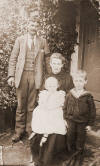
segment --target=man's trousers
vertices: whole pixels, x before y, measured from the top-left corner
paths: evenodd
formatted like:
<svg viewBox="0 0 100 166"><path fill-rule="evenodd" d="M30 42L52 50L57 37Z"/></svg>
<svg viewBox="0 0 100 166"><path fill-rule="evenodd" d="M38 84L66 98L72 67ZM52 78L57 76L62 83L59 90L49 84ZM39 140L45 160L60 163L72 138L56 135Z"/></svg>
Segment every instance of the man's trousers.
<svg viewBox="0 0 100 166"><path fill-rule="evenodd" d="M16 89L16 93L18 102L18 106L16 112L16 123L15 130L16 134L20 135L24 133L25 132L26 132L30 133L31 131L31 123L32 113L34 109L36 101L37 95L37 90L35 89L34 72L35 71L24 71L22 75L22 76L19 88Z"/></svg>

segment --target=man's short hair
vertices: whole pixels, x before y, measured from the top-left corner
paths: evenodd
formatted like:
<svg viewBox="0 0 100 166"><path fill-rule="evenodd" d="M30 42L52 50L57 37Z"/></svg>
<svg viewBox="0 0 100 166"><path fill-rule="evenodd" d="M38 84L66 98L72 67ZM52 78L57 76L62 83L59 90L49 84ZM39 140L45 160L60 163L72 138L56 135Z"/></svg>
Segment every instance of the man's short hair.
<svg viewBox="0 0 100 166"><path fill-rule="evenodd" d="M39 13L38 8L36 8L32 9L32 11L30 13L30 17L28 19L27 23L33 22L37 22L40 23Z"/></svg>
<svg viewBox="0 0 100 166"><path fill-rule="evenodd" d="M52 59L57 58L55 59L60 59L61 60L63 64L65 64L65 60L66 61L64 56L60 53L53 53L50 57L50 62L52 62Z"/></svg>

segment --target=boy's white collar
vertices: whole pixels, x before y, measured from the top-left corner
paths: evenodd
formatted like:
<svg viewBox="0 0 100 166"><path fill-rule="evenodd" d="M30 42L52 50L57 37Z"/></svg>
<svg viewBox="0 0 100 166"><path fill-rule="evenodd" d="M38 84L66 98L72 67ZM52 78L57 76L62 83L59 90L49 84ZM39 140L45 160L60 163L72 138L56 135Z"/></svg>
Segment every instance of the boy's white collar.
<svg viewBox="0 0 100 166"><path fill-rule="evenodd" d="M71 89L70 91L74 97L78 98L82 95L86 94L87 92L87 91L83 89L79 91L76 91L75 88Z"/></svg>

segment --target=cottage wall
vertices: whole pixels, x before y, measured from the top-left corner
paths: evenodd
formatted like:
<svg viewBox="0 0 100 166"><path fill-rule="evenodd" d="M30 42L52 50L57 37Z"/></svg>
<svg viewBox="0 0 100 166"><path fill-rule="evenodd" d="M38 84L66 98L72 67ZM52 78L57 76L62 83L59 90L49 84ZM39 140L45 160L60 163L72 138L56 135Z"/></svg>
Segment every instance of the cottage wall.
<svg viewBox="0 0 100 166"><path fill-rule="evenodd" d="M99 20L99 16L97 11L92 5L90 2L86 3L87 2L80 4L80 34L79 49L78 60L79 68L86 70L88 75L88 81L87 86L86 88L93 93L95 99L100 101L100 37L99 26L100 28Z"/></svg>

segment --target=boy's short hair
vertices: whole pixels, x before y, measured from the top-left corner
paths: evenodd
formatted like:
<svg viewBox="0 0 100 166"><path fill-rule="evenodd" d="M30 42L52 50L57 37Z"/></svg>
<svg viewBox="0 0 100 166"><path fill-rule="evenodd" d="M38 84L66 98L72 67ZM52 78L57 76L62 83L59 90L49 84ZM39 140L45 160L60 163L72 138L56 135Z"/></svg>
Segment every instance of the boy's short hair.
<svg viewBox="0 0 100 166"><path fill-rule="evenodd" d="M63 64L65 64L65 60L66 61L64 56L60 53L53 53L50 57L50 63L51 63L53 58L56 58L61 60Z"/></svg>
<svg viewBox="0 0 100 166"><path fill-rule="evenodd" d="M85 70L77 70L76 72L72 74L72 78L76 78L79 77L84 78L82 79L87 80L87 74Z"/></svg>

